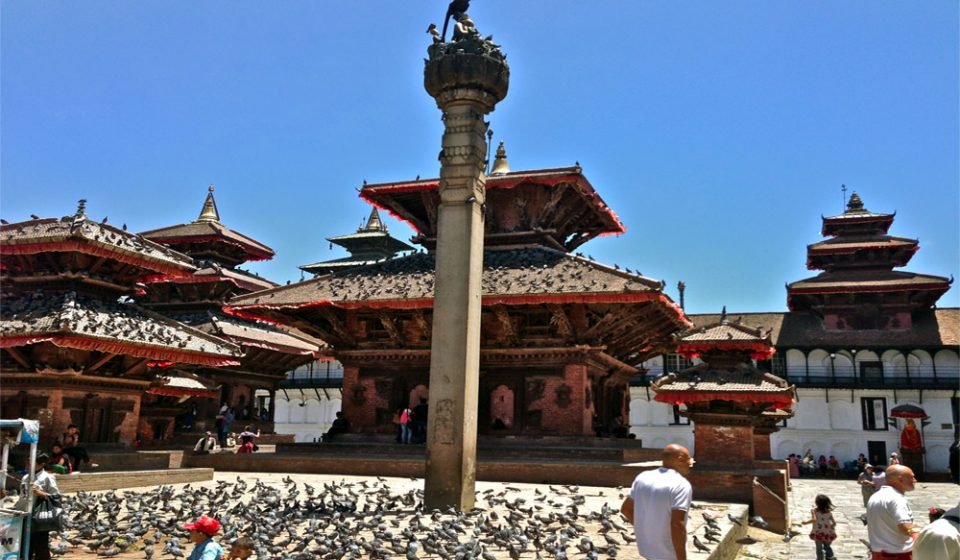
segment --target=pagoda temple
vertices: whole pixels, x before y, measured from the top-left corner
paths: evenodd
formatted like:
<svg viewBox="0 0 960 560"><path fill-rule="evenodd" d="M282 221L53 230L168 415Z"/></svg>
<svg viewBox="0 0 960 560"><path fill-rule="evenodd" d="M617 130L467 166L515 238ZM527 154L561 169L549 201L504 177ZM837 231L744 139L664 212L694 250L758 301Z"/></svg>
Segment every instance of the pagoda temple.
<svg viewBox="0 0 960 560"><path fill-rule="evenodd" d="M82 441L133 445L140 427L142 400L154 393L165 394L171 385L202 391L206 388L163 371L168 364L189 364L215 368L240 363L240 347L131 303L131 298L141 289L144 276L158 275L171 278L190 277L197 271L189 257L120 228L87 218L82 200L75 214L60 218L34 219L0 226L0 281L3 303L0 313L0 367L2 374L0 401L5 416L35 418L41 421L41 433L47 442L60 436L71 423L79 425Z"/></svg>
<svg viewBox="0 0 960 560"><path fill-rule="evenodd" d="M332 272L370 264L393 258L397 253L414 250L412 247L390 235L387 227L380 218L378 210L374 206L365 224L357 229L356 233L334 237L327 238L331 245L335 244L344 248L351 254L347 257L300 266L301 270L317 276Z"/></svg>
<svg viewBox="0 0 960 560"><path fill-rule="evenodd" d="M817 276L795 282L788 286L788 306L791 311L809 311L821 317L825 330L911 330L914 312L929 309L950 287L952 280L942 277L892 270L905 266L919 248L918 240L891 236L887 233L894 220L895 214L875 213L866 209L860 197L854 191L843 214L823 218L822 235L831 238L808 246L807 267L813 270L824 270Z"/></svg>
<svg viewBox="0 0 960 560"><path fill-rule="evenodd" d="M612 427L615 417L628 414L628 379L642 372L634 365L673 346L669 335L690 326L682 311L663 293L663 283L569 252L596 236L622 234L625 228L577 167L498 173L487 178L486 189L478 422L479 433L582 436ZM398 407L413 405L428 395L437 220L439 179L365 185L360 197L410 224L418 232L414 238L426 251L337 272L292 285L236 297L226 309L237 316L263 318L294 326L328 342L344 367L343 410L354 431L392 433L391 416Z"/></svg>
<svg viewBox="0 0 960 560"><path fill-rule="evenodd" d="M775 431L776 422L791 417L790 408L794 400L794 389L782 379L756 368L753 360L768 361L775 353L768 334L744 325L730 322L724 317L720 322L699 328L681 337L675 352L688 359L700 359L700 363L680 372L667 374L652 383L656 401L685 406L686 410L681 413L693 421L698 463L703 466L720 467L751 467L756 459L770 459L769 435Z"/></svg>
<svg viewBox="0 0 960 560"><path fill-rule="evenodd" d="M189 371L196 377L219 386L216 398L196 401L200 419L196 429L210 428L221 402L236 408L239 421L261 417L256 397L257 390L267 391L269 402L263 403L272 419L277 387L288 371L319 358L322 342L294 329L228 315L221 310L230 297L278 287L276 283L236 268L244 262L271 258L274 253L271 248L221 224L211 185L197 221L143 232L142 237L178 250L193 258L197 268L192 274L178 276L155 274L142 279L145 289L140 298L141 305L192 327L236 344L244 351L239 363L228 367L193 366ZM171 415L168 404L160 399L150 403L158 417ZM165 439L170 433L152 435L156 439ZM263 431L272 431L272 425L261 425ZM182 397L197 396L181 392ZM179 402L178 406L183 413L184 404Z"/></svg>
<svg viewBox="0 0 960 560"><path fill-rule="evenodd" d="M777 423L792 417L792 407L795 400L795 388L782 379L757 368L754 362L769 360L776 352L770 341L770 333L729 321L723 316L719 322L695 329L679 339L676 352L689 360L698 359L702 362L679 372L665 375L655 380L651 385L656 401L685 407L681 414L693 421L697 464L696 477L703 477L705 485L713 485L713 497L734 498L752 503L756 513L766 518L772 530L783 532L788 525L786 477L783 467L770 461L770 434L777 430Z"/></svg>

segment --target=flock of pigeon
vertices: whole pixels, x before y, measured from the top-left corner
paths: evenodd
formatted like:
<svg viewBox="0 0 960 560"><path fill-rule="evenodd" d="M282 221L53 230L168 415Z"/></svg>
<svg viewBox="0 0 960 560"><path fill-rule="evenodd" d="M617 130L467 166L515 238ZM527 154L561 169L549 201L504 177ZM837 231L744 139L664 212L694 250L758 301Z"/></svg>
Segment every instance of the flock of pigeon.
<svg viewBox="0 0 960 560"><path fill-rule="evenodd" d="M243 534L256 542L255 559L338 560L343 558L477 560L518 559L547 560L607 560L622 556L636 557L633 529L618 511L624 491L584 489L574 486L553 486L522 489L503 483L478 492L476 507L468 512L427 510L422 505L423 492L417 482L379 478L321 482L315 486L287 477L277 484L242 478L194 485L163 486L147 491L113 491L67 495L63 501L69 517L64 532L50 534L53 555L69 558L178 559L188 556L193 547L182 525L204 514L215 516L224 526L217 539L228 551L229 544ZM695 533L693 544L701 552L720 537L720 513L702 512L705 544ZM697 516L690 515L693 534L701 528Z"/></svg>

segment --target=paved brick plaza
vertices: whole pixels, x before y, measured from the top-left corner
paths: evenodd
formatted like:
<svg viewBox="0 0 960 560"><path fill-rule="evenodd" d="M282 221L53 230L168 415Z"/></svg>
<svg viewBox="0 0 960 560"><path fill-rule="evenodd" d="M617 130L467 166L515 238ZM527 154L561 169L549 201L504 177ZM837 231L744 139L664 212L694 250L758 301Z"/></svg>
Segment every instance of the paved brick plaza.
<svg viewBox="0 0 960 560"><path fill-rule="evenodd" d="M835 507L834 515L837 522L838 539L833 545L834 552L839 560L866 558L867 549L859 540L867 538L867 529L858 517L864 512L860 490L855 480L798 479L792 482L793 488L790 494L790 506L792 523L799 523L808 519L816 495L822 493L830 497ZM788 559L816 559L814 542L808 538L809 525L793 528L800 532L789 543L783 542L782 537L754 529L749 534L760 542L742 547L737 558ZM945 508L955 506L960 498L960 486L948 483L918 483L915 490L907 495L919 526L927 524L927 509L934 505Z"/></svg>

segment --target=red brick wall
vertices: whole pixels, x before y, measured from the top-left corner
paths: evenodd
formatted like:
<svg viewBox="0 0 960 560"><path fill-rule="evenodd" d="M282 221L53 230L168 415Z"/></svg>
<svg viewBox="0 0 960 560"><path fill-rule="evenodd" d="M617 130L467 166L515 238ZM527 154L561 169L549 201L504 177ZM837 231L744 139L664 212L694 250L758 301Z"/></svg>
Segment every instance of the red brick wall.
<svg viewBox="0 0 960 560"><path fill-rule="evenodd" d="M592 434L592 402L585 408L586 390L589 385L588 368L585 364L567 364L564 368L562 377L550 376L542 378L544 385L543 398L530 404L529 409L542 411L541 428L545 433L561 435L577 435ZM568 394L568 397L560 397Z"/></svg>
<svg viewBox="0 0 960 560"><path fill-rule="evenodd" d="M59 387L44 387L42 392L48 399L46 408L40 410L36 418L40 423L41 446L47 447L54 441L61 438L73 420L70 410L63 407L63 398L83 398L92 392L96 393L102 398L116 398L134 402L133 411L126 413L119 427L119 443L126 447L132 447L137 430L140 410L140 404L141 392L134 390L113 390L100 387L90 387L74 389L66 389ZM0 399L6 398L11 395L4 393ZM81 442L86 434L81 433Z"/></svg>
<svg viewBox="0 0 960 560"><path fill-rule="evenodd" d="M752 468L754 460L754 443L752 426L729 426L709 424L701 422L695 422L694 430L696 457L698 463L705 467L726 468Z"/></svg>
<svg viewBox="0 0 960 560"><path fill-rule="evenodd" d="M754 447L754 458L757 460L767 460L771 459L770 435L766 434L754 433L753 439Z"/></svg>
<svg viewBox="0 0 960 560"><path fill-rule="evenodd" d="M377 397L374 380L368 377L361 379L359 366L344 366L344 378L343 383L344 391L341 409L350 423L351 432L369 432L376 426L376 410L378 406L386 406L390 405Z"/></svg>
<svg viewBox="0 0 960 560"><path fill-rule="evenodd" d="M786 480L782 473L780 475L774 474L767 476L758 476L757 484L753 485L752 505L754 514L763 517L769 525L769 530L783 534L790 525L789 510L786 499Z"/></svg>

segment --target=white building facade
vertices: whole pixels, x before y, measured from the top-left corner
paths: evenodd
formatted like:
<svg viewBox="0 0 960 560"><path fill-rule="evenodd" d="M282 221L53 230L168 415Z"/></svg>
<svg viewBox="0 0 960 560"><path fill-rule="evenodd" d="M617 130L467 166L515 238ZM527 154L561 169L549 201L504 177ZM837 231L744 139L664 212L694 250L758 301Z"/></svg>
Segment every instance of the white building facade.
<svg viewBox="0 0 960 560"><path fill-rule="evenodd" d="M791 453L801 454L810 449L815 457L834 455L841 463L854 460L861 452L872 462L884 465L891 452L899 451L900 433L905 421L890 417L890 411L898 405L911 404L921 408L929 415L922 428L926 471L948 470L948 453L960 426L960 356L958 349L960 309L938 309L923 313L911 334L873 332L868 335L877 339L870 348L840 347L842 332L830 337L830 346L811 347L810 342L821 337L823 331L811 330L808 317L791 318L791 313L749 313L738 316L745 324L769 328L778 353L771 361L758 364L796 385L798 400L794 408L794 417L786 421L771 437L771 452L774 459L785 459ZM645 447L657 448L670 443L681 443L694 451L693 428L677 407L655 401L648 382L666 372L678 371L694 364L676 355L654 358L643 365L648 369L647 378L631 388L630 417L631 430ZM695 324L705 324L717 319L716 315L692 315ZM862 333L854 333L850 339L863 338ZM884 337L889 341L887 349L881 345ZM903 346L904 339L918 347ZM804 328L793 328L798 321Z"/></svg>

